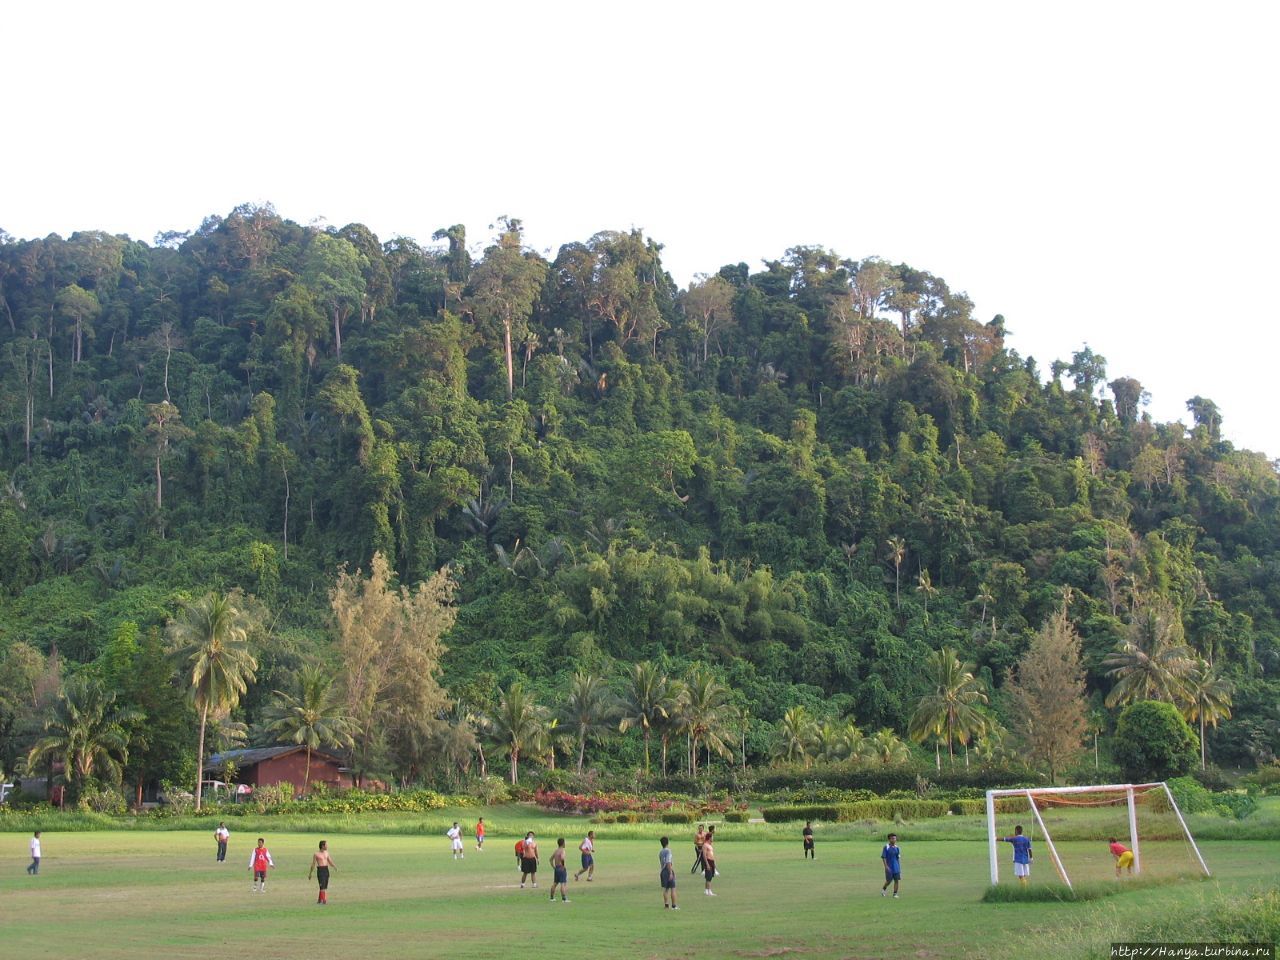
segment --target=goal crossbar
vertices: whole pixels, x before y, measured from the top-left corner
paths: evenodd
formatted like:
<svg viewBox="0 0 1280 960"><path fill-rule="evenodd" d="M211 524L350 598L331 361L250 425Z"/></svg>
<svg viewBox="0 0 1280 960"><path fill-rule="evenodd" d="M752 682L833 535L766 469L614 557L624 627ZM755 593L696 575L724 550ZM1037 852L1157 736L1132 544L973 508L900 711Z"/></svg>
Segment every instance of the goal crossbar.
<svg viewBox="0 0 1280 960"><path fill-rule="evenodd" d="M988 790L986 796L990 876L993 886L999 882L998 839L996 835L996 799L1007 797L1026 797L1030 811L1041 828L1055 868L1067 887L1072 888L1071 881L1037 805L1036 798L1109 793L1122 795L1127 807L1131 846L1134 857L1134 872L1141 873L1140 851L1135 802L1136 795L1157 789L1162 789L1205 875L1211 875L1202 855L1166 782L1153 783ZM1118 795L1114 803L1122 802Z"/></svg>

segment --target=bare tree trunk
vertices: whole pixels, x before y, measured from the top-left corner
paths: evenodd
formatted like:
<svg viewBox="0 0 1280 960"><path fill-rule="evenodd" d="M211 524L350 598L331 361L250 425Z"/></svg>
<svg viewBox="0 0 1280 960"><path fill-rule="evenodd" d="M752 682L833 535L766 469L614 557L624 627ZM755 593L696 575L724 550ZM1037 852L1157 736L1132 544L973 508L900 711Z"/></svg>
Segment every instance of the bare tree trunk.
<svg viewBox="0 0 1280 960"><path fill-rule="evenodd" d="M333 315L335 342L336 352L336 356L340 361L342 345L340 317L339 313L335 308Z"/></svg>
<svg viewBox="0 0 1280 960"><path fill-rule="evenodd" d="M201 712L198 741L197 781L195 795L195 809L199 813L202 803L202 791L203 769L206 727L209 708L206 703Z"/></svg>
<svg viewBox="0 0 1280 960"><path fill-rule="evenodd" d="M513 357L511 335L511 322L504 322L504 347L508 386L508 396L509 400L513 396L514 386Z"/></svg>
<svg viewBox="0 0 1280 960"><path fill-rule="evenodd" d="M287 562L288 556L288 526L289 518L290 486L287 468L282 466L282 470L285 486L285 494L283 510L284 515L282 531L283 547L283 557Z"/></svg>
<svg viewBox="0 0 1280 960"><path fill-rule="evenodd" d="M306 752L306 758L304 772L304 784L303 793L304 797L309 795L309 774L311 762L311 748L307 745Z"/></svg>

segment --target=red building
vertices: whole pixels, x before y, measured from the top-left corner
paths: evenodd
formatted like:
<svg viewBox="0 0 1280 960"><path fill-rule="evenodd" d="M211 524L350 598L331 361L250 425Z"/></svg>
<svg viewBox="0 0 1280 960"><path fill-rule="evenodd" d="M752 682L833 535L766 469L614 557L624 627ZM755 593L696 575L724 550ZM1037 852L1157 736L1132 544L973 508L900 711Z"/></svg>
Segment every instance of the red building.
<svg viewBox="0 0 1280 960"><path fill-rule="evenodd" d="M234 783L256 787L287 782L293 785L298 793L305 793L308 780L306 747L297 745L261 748L237 749L214 755L207 760L204 768L205 776L216 777L223 772L226 761L231 760L235 765ZM334 788L349 788L354 784L348 767L343 766L340 758L320 750L312 750L310 756L309 780L311 784L321 783Z"/></svg>

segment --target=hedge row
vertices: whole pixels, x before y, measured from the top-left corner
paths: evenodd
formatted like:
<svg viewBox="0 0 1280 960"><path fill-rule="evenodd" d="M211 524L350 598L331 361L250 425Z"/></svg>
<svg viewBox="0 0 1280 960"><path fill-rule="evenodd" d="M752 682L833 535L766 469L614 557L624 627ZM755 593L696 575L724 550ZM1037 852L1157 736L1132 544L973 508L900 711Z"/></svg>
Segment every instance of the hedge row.
<svg viewBox="0 0 1280 960"><path fill-rule="evenodd" d="M820 764L812 767L788 766L767 769L758 776L754 787L757 792L765 793L790 789L802 789L814 787L833 787L846 790L865 790L881 796L895 790L915 791L922 779L941 791L951 792L964 788L987 790L1041 785L1043 778L1031 770L1024 768L975 764L969 767L954 767L944 766L942 770L914 765L890 765L855 763Z"/></svg>
<svg viewBox="0 0 1280 960"><path fill-rule="evenodd" d="M985 799L878 799L851 803L831 804L801 804L767 807L762 810L762 815L767 822L774 823L809 820L831 822L852 822L862 820L916 820L942 817L950 814L974 816L986 814ZM999 812L1021 812L1026 809L1026 799L1015 797L997 799L996 805Z"/></svg>

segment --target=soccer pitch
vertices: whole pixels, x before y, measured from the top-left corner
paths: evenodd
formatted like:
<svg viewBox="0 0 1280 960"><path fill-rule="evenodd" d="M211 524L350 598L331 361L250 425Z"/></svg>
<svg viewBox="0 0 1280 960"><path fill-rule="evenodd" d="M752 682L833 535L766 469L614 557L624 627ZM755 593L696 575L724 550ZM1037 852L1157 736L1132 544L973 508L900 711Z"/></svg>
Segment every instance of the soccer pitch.
<svg viewBox="0 0 1280 960"><path fill-rule="evenodd" d="M225 864L215 863L213 838L200 831L46 833L40 876L24 875L26 835L0 834L6 867L0 877L0 939L5 957L112 958L186 958L240 955L268 958L489 958L517 956L648 958L812 957L817 958L941 958L1066 955L1034 947L1092 931L1102 940L1157 912L1197 903L1216 891L1244 894L1280 873L1280 842L1212 842L1202 844L1215 880L1146 887L1090 903L980 903L987 881L986 845L970 841L911 842L909 825L902 832L902 899L881 898L880 843L857 839L818 843L816 861L802 860L800 841L724 839L716 844L722 874L714 883L716 898L703 896L701 876L690 876L692 853L686 827L671 827L679 882L680 911L662 909L656 840L611 839L605 825L597 828L596 880L573 882L580 836L567 833L570 903L548 902L555 836L540 835L543 863L538 888L521 889L510 837L493 837L481 854L469 840L464 861L453 861L445 837L326 834L336 864L327 907L316 906L316 886L306 873L321 834L264 833L276 864L263 895L252 893L247 861L257 833L236 832ZM1112 877L1105 841L1060 843L1077 883ZM1143 848L1149 875L1189 869L1184 844L1150 843ZM1044 883L1053 874L1046 851L1037 851L1033 882Z"/></svg>

